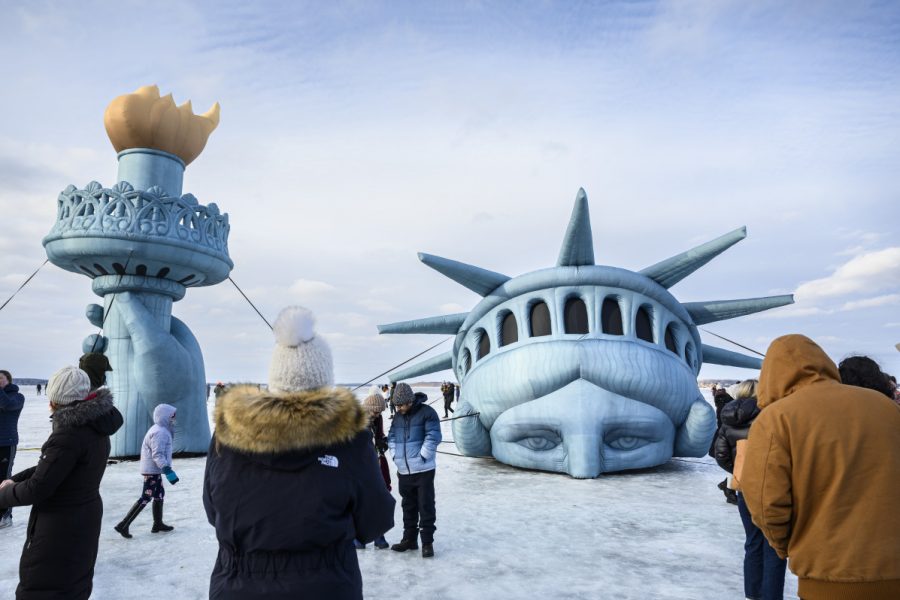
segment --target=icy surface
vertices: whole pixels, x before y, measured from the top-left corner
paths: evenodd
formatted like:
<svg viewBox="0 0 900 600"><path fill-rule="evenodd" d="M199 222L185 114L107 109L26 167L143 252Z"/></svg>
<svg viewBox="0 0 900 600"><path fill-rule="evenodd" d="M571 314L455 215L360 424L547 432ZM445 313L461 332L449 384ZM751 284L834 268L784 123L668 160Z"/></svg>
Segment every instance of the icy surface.
<svg viewBox="0 0 900 600"><path fill-rule="evenodd" d="M674 460L660 467L638 472L606 475L594 480L577 480L564 475L514 469L492 460L442 455L438 456L436 557L424 561L417 552L397 553L371 547L359 552L365 598L380 599L396 597L464 600L490 598L691 599L742 598L743 529L735 506L726 504L716 485L725 476L711 458ZM105 508L92 598L118 600L155 597L185 600L205 598L217 547L213 528L206 523L201 494L205 458L175 460L180 483L166 487L166 519L176 530L168 534L151 534L149 509L132 524L133 540L124 540L112 529L140 494L141 484L137 461L109 465L101 487ZM34 465L50 428L46 399L27 386L15 471ZM18 560L24 540L29 508L14 509L14 526L0 531L0 598L13 598L18 579ZM797 579L788 572L785 598L796 598ZM434 388L423 388L438 407L440 392ZM389 543L400 538L399 526L386 535ZM443 423L445 440L452 439L449 423ZM455 452L452 444L442 444L442 452ZM395 523L403 523L398 500Z"/></svg>

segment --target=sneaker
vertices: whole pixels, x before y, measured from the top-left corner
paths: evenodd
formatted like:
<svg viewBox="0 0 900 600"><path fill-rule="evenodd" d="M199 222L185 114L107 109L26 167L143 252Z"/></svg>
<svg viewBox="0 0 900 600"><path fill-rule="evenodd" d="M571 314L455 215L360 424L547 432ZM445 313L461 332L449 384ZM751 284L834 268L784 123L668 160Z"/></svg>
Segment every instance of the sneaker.
<svg viewBox="0 0 900 600"><path fill-rule="evenodd" d="M377 549L386 549L390 546L389 545L384 536L381 536L375 540L374 544Z"/></svg>
<svg viewBox="0 0 900 600"><path fill-rule="evenodd" d="M357 550L361 550L366 548L366 544L363 543L358 540L354 539L353 542L354 546Z"/></svg>
<svg viewBox="0 0 900 600"><path fill-rule="evenodd" d="M430 558L434 557L434 552L432 544L427 544L423 543L422 548L422 558Z"/></svg>
<svg viewBox="0 0 900 600"><path fill-rule="evenodd" d="M12 517L11 515L7 515L1 518L0 519L0 529L5 528L7 528L12 526Z"/></svg>

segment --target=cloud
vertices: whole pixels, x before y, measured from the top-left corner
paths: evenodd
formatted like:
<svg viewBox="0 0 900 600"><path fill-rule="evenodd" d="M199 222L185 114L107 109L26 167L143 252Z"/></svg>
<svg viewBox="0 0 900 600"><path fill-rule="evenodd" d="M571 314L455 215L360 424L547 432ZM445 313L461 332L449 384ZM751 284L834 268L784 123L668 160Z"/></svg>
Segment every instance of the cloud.
<svg viewBox="0 0 900 600"><path fill-rule="evenodd" d="M333 293L337 288L330 284L321 281L302 279L297 279L288 289L289 294L301 301L307 301L312 298L316 298Z"/></svg>
<svg viewBox="0 0 900 600"><path fill-rule="evenodd" d="M401 312L395 305L387 301L373 298L362 298L357 301L357 304L361 307L371 312L382 313L396 313Z"/></svg>
<svg viewBox="0 0 900 600"><path fill-rule="evenodd" d="M440 314L453 314L457 313L466 312L466 309L461 305L457 303L447 303L441 304L438 308Z"/></svg>
<svg viewBox="0 0 900 600"><path fill-rule="evenodd" d="M900 247L893 247L868 253L857 256L841 266L830 276L800 284L795 293L798 303L814 303L822 299L862 292L875 292L900 285Z"/></svg>
<svg viewBox="0 0 900 600"><path fill-rule="evenodd" d="M840 310L844 311L855 310L863 308L871 308L894 304L900 305L900 293L896 293L894 294L888 294L865 299L848 302L841 306Z"/></svg>

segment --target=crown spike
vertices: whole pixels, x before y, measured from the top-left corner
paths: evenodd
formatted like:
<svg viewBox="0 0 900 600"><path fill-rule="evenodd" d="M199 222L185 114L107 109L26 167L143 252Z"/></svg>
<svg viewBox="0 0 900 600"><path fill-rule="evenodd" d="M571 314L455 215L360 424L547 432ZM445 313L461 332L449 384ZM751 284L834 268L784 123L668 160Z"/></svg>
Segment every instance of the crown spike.
<svg viewBox="0 0 900 600"><path fill-rule="evenodd" d="M390 382L397 382L411 378L434 373L452 368L452 352L447 352L442 354L394 372L389 375Z"/></svg>
<svg viewBox="0 0 900 600"><path fill-rule="evenodd" d="M701 325L739 317L791 304L795 301L792 294L756 298L694 302L681 304L691 316L695 325Z"/></svg>
<svg viewBox="0 0 900 600"><path fill-rule="evenodd" d="M379 325L377 326L379 334L457 334L469 313L456 313L458 314L445 315Z"/></svg>
<svg viewBox="0 0 900 600"><path fill-rule="evenodd" d="M498 287L510 279L508 276L456 261L437 256L424 253L417 253L420 261L451 279L484 297L488 295Z"/></svg>
<svg viewBox="0 0 900 600"><path fill-rule="evenodd" d="M702 363L753 369L761 369L762 364L762 360L758 358L745 355L720 348L703 344L701 345L702 359Z"/></svg>
<svg viewBox="0 0 900 600"><path fill-rule="evenodd" d="M578 192L568 226L563 241L558 259L557 266L586 266L595 264L592 235L587 196L583 188L580 188Z"/></svg>
<svg viewBox="0 0 900 600"><path fill-rule="evenodd" d="M715 257L746 237L746 227L741 227L737 229L711 241L657 263L640 271L640 274L647 276L668 289L706 264Z"/></svg>

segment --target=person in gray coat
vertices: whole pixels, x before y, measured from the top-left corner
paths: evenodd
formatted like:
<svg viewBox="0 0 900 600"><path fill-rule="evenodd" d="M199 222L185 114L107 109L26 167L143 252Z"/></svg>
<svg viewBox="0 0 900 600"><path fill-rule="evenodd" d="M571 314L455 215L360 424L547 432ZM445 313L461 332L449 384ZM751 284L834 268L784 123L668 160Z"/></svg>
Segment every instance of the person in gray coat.
<svg viewBox="0 0 900 600"><path fill-rule="evenodd" d="M162 481L163 474L172 486L180 480L172 468L172 435L176 414L176 408L167 404L156 405L153 415L154 424L147 432L142 443L140 466L144 480L142 494L129 511L123 520L113 528L125 538L132 538L129 529L130 525L147 504L152 500L153 524L151 529L152 533L173 531L173 527L163 522L163 505L165 494Z"/></svg>
<svg viewBox="0 0 900 600"><path fill-rule="evenodd" d="M404 530L401 542L392 546L392 550L400 552L418 548L417 539L420 531L422 540L422 556L428 558L433 557L433 539L436 521L434 480L435 476L437 448L442 438L439 418L435 410L425 403L427 396L423 393L413 393L409 385L405 383L398 383L391 398L398 412L391 426L387 441L398 471L398 486L402 501Z"/></svg>

